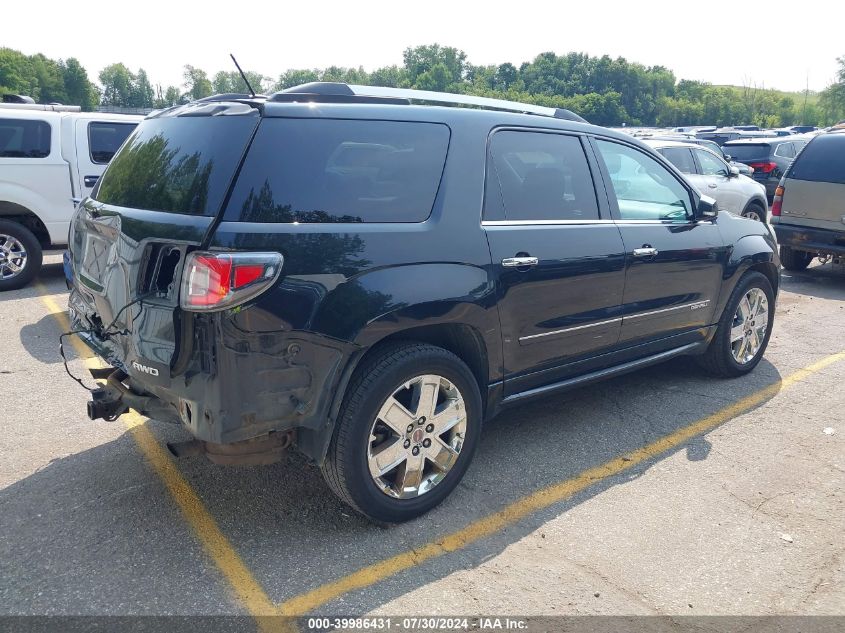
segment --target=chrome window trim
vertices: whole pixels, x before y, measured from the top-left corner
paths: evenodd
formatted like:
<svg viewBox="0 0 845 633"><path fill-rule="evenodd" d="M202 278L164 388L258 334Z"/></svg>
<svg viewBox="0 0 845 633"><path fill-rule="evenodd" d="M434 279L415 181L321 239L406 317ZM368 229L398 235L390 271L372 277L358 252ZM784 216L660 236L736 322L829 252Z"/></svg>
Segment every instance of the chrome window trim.
<svg viewBox="0 0 845 633"><path fill-rule="evenodd" d="M493 227L500 226L518 226L522 225L527 226L552 225L601 225L614 224L622 226L630 224L641 225L641 224L675 226L688 224L694 221L692 219L678 220L626 220L601 219L594 219L590 220L482 220L481 225Z"/></svg>
<svg viewBox="0 0 845 633"><path fill-rule="evenodd" d="M545 225L579 225L602 224L612 224L614 220L606 219L594 219L590 220L482 220L482 226L515 226L524 225L528 226Z"/></svg>
<svg viewBox="0 0 845 633"><path fill-rule="evenodd" d="M589 324L581 325L543 333L521 337L519 339L520 342L553 335L590 328L609 324L622 321L622 317L619 317Z"/></svg>
<svg viewBox="0 0 845 633"><path fill-rule="evenodd" d="M710 299L705 299L657 310L642 312L588 324L576 326L538 334L521 337L518 339L520 343L527 341L544 337L556 335L610 324L628 319L632 319L654 315L678 310L686 308L697 309L707 307L710 303Z"/></svg>

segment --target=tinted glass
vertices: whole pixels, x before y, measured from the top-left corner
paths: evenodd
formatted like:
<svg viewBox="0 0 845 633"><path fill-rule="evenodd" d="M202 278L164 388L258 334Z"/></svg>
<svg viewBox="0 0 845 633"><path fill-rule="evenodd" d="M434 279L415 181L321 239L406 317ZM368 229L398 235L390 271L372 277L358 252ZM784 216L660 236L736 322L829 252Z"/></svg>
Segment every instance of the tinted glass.
<svg viewBox="0 0 845 633"><path fill-rule="evenodd" d="M238 163L258 119L251 116L204 116L200 117L166 117L142 121L113 159L100 181L95 196L98 201L123 207L185 214L213 216L217 213Z"/></svg>
<svg viewBox="0 0 845 633"><path fill-rule="evenodd" d="M105 164L109 162L125 140L138 124L131 123L92 122L88 126L89 147L91 162L99 164Z"/></svg>
<svg viewBox="0 0 845 633"><path fill-rule="evenodd" d="M687 221L691 216L691 201L690 194L674 175L657 161L643 152L626 145L598 139L597 144L610 176L613 192L617 201L621 220L632 220Z"/></svg>
<svg viewBox="0 0 845 633"><path fill-rule="evenodd" d="M0 119L0 157L17 158L43 158L48 156L50 152L51 130L50 125L44 121L12 119Z"/></svg>
<svg viewBox="0 0 845 633"><path fill-rule="evenodd" d="M688 174L692 174L696 173L694 162L689 149L681 147L670 147L668 148L663 148L659 150L661 154L683 173Z"/></svg>
<svg viewBox="0 0 845 633"><path fill-rule="evenodd" d="M494 134L490 148L492 166L488 166L488 181L497 181L506 219L514 221L525 220L595 220L599 217L595 191L586 157L579 138L557 134L515 131L504 131ZM485 208L497 204L494 193L493 198L485 202Z"/></svg>
<svg viewBox="0 0 845 633"><path fill-rule="evenodd" d="M702 175L713 176L728 176L728 168L725 163L707 151L695 150L697 159L700 166Z"/></svg>
<svg viewBox="0 0 845 633"><path fill-rule="evenodd" d="M818 136L807 145L793 163L787 178L810 181L845 184L845 133L830 134Z"/></svg>
<svg viewBox="0 0 845 633"><path fill-rule="evenodd" d="M421 222L430 215L439 185L446 157L450 135L448 127L434 123L349 120L304 119L264 119L250 150L225 215L225 219L255 222Z"/></svg>
<svg viewBox="0 0 845 633"><path fill-rule="evenodd" d="M733 160L740 162L747 163L754 161L761 161L765 160L770 156L771 148L768 144L731 144L723 146L723 151L731 156Z"/></svg>

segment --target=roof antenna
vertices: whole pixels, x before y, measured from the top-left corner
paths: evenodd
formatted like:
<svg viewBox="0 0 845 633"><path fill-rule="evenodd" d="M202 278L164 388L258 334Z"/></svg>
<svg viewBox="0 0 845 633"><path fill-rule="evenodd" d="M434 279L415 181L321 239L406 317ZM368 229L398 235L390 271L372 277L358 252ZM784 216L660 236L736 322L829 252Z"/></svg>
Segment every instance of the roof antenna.
<svg viewBox="0 0 845 633"><path fill-rule="evenodd" d="M246 85L252 97L256 97L256 93L249 82L245 73L241 68L233 54L230 53L230 57L231 57L235 65Z"/></svg>

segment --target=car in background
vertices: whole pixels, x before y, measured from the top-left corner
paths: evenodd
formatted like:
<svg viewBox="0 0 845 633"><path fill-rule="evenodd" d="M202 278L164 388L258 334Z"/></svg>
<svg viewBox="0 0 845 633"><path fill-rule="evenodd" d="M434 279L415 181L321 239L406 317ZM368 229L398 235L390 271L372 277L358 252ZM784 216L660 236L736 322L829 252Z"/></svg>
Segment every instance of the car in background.
<svg viewBox="0 0 845 633"><path fill-rule="evenodd" d="M815 257L830 257L841 261L845 256L845 131L818 135L810 141L787 170L776 190L772 211L772 224L778 239L782 263L787 270L796 271L806 269Z"/></svg>
<svg viewBox="0 0 845 633"><path fill-rule="evenodd" d="M764 188L747 176L740 175L737 169L732 167L715 153L698 145L685 142L647 139L644 142L666 158L701 192L716 199L720 209L751 219L766 222L768 214L768 207Z"/></svg>
<svg viewBox="0 0 845 633"><path fill-rule="evenodd" d="M807 125L796 125L788 128L794 132L792 133L799 134L804 134L814 132L818 130L817 126Z"/></svg>
<svg viewBox="0 0 845 633"><path fill-rule="evenodd" d="M143 117L132 115L81 112L79 106L43 105L30 101L0 104L0 291L11 290L25 286L35 277L41 267L43 250L57 248L67 243L69 224L77 202L89 194L112 157Z"/></svg>
<svg viewBox="0 0 845 633"><path fill-rule="evenodd" d="M749 138L764 138L772 136L764 132L752 130L744 130L733 127L726 127L708 132L700 132L696 133L696 138L710 140L715 142L721 146L727 142L733 140Z"/></svg>
<svg viewBox="0 0 845 633"><path fill-rule="evenodd" d="M754 170L752 178L765 186L768 199L772 200L780 180L795 157L807 143L809 139L802 136L790 136L786 137L758 138L745 138L727 142L723 146L723 150L734 158L751 166Z"/></svg>
<svg viewBox="0 0 845 633"><path fill-rule="evenodd" d="M713 141L683 134L675 135L660 135L640 136L641 140L662 140L684 142L699 145L708 149L727 162L738 169L739 173L743 175L750 176L754 170L748 165L735 161L732 156L724 152L720 145Z"/></svg>

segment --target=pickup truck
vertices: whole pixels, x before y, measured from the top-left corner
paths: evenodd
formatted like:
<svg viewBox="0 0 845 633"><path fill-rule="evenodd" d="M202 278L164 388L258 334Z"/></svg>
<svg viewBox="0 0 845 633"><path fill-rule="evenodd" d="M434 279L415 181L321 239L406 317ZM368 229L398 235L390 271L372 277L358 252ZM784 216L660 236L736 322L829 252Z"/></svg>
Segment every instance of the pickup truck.
<svg viewBox="0 0 845 633"><path fill-rule="evenodd" d="M77 202L89 194L111 158L143 116L81 112L78 106L26 104L0 104L0 291L12 290L26 285L34 278L41 266L43 250L63 247L67 242L69 224Z"/></svg>

